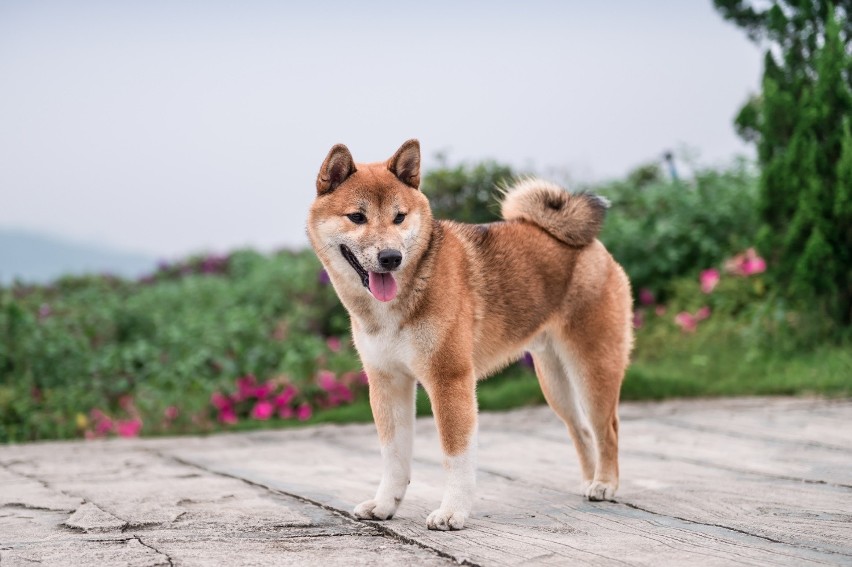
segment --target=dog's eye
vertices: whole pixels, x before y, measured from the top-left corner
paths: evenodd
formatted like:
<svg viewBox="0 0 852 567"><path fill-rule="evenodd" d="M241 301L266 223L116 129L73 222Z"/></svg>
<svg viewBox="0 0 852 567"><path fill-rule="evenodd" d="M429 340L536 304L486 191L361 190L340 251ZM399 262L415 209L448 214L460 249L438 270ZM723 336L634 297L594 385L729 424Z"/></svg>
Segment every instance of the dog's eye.
<svg viewBox="0 0 852 567"><path fill-rule="evenodd" d="M404 213L398 213L394 219L394 224L401 224L404 220L406 216Z"/></svg>
<svg viewBox="0 0 852 567"><path fill-rule="evenodd" d="M355 212L357 213L353 213L346 215L353 223L358 224L363 224L367 222L367 219L365 215L359 212Z"/></svg>

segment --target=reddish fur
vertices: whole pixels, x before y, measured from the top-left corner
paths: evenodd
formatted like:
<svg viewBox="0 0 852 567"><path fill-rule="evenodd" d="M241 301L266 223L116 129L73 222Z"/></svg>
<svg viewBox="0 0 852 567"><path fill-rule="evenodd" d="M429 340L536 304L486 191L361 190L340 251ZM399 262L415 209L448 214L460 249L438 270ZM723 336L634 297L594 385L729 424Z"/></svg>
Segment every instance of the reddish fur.
<svg viewBox="0 0 852 567"><path fill-rule="evenodd" d="M540 226L522 198L516 201L510 215L515 219L482 226L432 220L427 198L419 191L419 146L417 150L417 173L413 173L412 145L409 141L389 162L366 164L349 165L349 150L333 148L318 176L318 196L310 211L308 231L313 245L330 274L338 294L351 315L355 332L376 335L391 313L402 329L416 330L418 359L411 372L429 392L445 453L454 456L466 450L476 426L475 382L513 361L536 339L551 344L533 356L552 372L565 371L558 356L567 357L581 375L571 387L584 403L592 433L600 445L595 457L589 434L576 425L567 403L557 408L556 399L569 393L548 391L565 387L556 376L549 387L541 380L547 399L570 428L586 478L618 483L617 443L619 391L632 347L631 296L628 278L599 241L594 240L603 218L594 207L566 196L562 205L579 213L574 227ZM353 246L368 246L372 241L398 237L391 219L394 205L420 216L420 227L396 276L399 292L394 301L380 305L334 256L340 252L326 243L330 235L355 234L357 229L344 216L366 202L370 207L371 225L353 237ZM381 437L392 435L392 425L383 422L388 412L373 408ZM384 388L381 373L369 370L372 390ZM374 404L388 403L392 396L370 394ZM407 159L403 181L397 178L399 159Z"/></svg>

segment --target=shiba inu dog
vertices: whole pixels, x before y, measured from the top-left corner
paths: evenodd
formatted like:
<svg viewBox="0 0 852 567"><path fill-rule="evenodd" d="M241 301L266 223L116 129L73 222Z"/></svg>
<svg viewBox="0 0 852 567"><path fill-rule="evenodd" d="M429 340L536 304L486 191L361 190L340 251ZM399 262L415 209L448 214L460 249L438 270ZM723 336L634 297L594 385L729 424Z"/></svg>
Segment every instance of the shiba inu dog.
<svg viewBox="0 0 852 567"><path fill-rule="evenodd" d="M476 481L477 419L476 383L530 351L541 387L550 406L565 423L577 451L587 497L591 500L612 499L618 485L618 405L620 389L632 345L632 298L626 274L597 239L609 203L591 194L573 194L539 179L522 179L506 190L501 204L503 221L480 226L433 219L427 198L420 190L420 148L417 140L409 140L387 162L356 164L346 146L334 145L320 167L307 227L309 238L351 319L354 342L368 376L370 401L381 445L383 472L375 497L354 507L358 519L390 520L403 500L410 479L417 381L421 383L430 398L444 456L447 481L441 505L427 517L428 529L461 530L471 513Z"/></svg>

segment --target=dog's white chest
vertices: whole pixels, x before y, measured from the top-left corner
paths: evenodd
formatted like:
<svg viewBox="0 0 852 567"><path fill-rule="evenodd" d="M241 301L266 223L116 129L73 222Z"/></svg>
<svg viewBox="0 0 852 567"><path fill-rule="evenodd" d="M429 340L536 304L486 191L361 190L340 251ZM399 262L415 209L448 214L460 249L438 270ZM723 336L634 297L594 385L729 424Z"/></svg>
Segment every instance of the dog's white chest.
<svg viewBox="0 0 852 567"><path fill-rule="evenodd" d="M413 332L405 328L401 329L395 324L383 325L380 331L372 335L362 331L354 333L354 341L364 365L382 372L395 373L403 372L410 374L415 372L415 359L416 351Z"/></svg>

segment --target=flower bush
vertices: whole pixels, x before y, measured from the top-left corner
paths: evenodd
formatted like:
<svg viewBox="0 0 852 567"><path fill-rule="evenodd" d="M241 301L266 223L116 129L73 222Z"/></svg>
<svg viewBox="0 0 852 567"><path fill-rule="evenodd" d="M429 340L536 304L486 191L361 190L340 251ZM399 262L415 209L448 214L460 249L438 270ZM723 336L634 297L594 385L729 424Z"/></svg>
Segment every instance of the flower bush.
<svg viewBox="0 0 852 567"><path fill-rule="evenodd" d="M734 251L745 247L755 241L758 218L756 210L757 178L745 163L740 163L723 170L699 169L691 182L670 182L657 175L646 183L639 183L634 176L591 189L607 197L613 203L600 237L614 257L625 268L638 295L639 304L647 305L647 293L643 298L642 291L651 291L658 301L674 295L674 282L709 266L717 265Z"/></svg>
<svg viewBox="0 0 852 567"><path fill-rule="evenodd" d="M316 409L328 409L353 402L358 391L367 388L367 378L364 372L346 372L339 376L329 370L320 370L315 378L314 382L301 389L285 377L273 378L260 383L254 375L247 375L236 379L234 388L230 393L214 392L211 396L210 402L217 421L222 424L233 425L244 419L266 421L275 418L289 420L308 421Z"/></svg>
<svg viewBox="0 0 852 567"><path fill-rule="evenodd" d="M50 285L15 284L0 288L0 441L98 435L177 433L211 429L221 422L210 418L209 400L214 391L227 392L237 376L254 375L265 380L288 375L299 392L313 396L314 380L320 370L329 370L340 378L347 372L359 372L360 364L348 338L348 318L330 286L318 284L320 266L313 253L283 251L269 256L242 250L227 256L209 256L161 266L154 274L134 282L105 275L63 278ZM311 397L305 406L292 406L293 415L304 417L317 408L320 401ZM138 416L129 415L120 402L126 396L132 396ZM120 427L116 425L137 417L142 424ZM262 418L269 410L262 404L254 414ZM110 420L90 416L94 408Z"/></svg>
<svg viewBox="0 0 852 567"><path fill-rule="evenodd" d="M722 280L722 275L716 267L701 270L697 284L693 281L682 284L677 297L679 303L686 303L687 308L678 310L671 322L686 334L695 333L700 323L710 317L713 310L707 302L712 303L733 315L744 306L739 300L732 301L732 295L728 293L713 295ZM750 248L724 261L725 271L731 279L743 279L763 273L766 268L766 261L757 255L754 248ZM669 310L668 306L663 304L655 304L655 295L652 290L644 288L639 291L639 305L634 311L633 323L635 328L641 328L645 323L648 315L652 313L658 318L663 318ZM759 280L754 282L757 291L762 293L764 284ZM700 289L700 295L695 291ZM696 305L699 301L702 305Z"/></svg>

